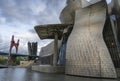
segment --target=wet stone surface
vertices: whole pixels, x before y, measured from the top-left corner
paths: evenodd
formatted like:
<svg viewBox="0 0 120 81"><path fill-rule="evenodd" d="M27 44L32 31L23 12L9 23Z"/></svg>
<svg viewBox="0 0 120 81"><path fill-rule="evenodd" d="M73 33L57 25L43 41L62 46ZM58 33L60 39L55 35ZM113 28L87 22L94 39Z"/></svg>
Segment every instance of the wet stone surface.
<svg viewBox="0 0 120 81"><path fill-rule="evenodd" d="M29 70L31 69L19 68L1 68L0 71L0 81L120 81L120 78L116 79L104 79L92 78L80 77L70 76L62 74L55 74L41 73L33 71Z"/></svg>

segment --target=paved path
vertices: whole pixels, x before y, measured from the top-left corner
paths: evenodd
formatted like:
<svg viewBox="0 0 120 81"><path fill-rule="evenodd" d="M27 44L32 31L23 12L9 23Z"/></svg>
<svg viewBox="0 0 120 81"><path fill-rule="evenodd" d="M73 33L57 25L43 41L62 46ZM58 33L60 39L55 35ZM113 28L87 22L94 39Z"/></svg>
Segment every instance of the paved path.
<svg viewBox="0 0 120 81"><path fill-rule="evenodd" d="M1 65L0 63L0 68L7 68L9 66L5 65Z"/></svg>
<svg viewBox="0 0 120 81"><path fill-rule="evenodd" d="M90 78L80 77L70 76L62 74L52 74L42 73L31 71L30 69L20 68L3 68L5 69L0 69L0 81L120 81L120 79L104 79Z"/></svg>

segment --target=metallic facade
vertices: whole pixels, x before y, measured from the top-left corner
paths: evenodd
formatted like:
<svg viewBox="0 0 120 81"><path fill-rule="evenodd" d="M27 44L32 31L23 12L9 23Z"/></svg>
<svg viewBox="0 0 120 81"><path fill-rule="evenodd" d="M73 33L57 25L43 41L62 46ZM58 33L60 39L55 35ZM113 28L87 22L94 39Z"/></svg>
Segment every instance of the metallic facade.
<svg viewBox="0 0 120 81"><path fill-rule="evenodd" d="M74 23L73 29L69 37L67 42L66 55L66 69L65 73L67 74L74 75L82 76L97 77L114 78L116 78L117 77L114 65L111 58L110 54L106 45L103 38L103 29L105 25L107 14L107 9L106 2L102 1L88 7L82 8L81 5L77 6L77 8L74 8L75 2L73 0L73 5L72 2L69 4L68 4L61 14L62 14L61 17L60 16L62 22L67 23L68 23L71 21L67 22L67 20L66 18L64 22L64 18L65 16L68 12L68 16L70 13L74 13L74 17L72 14L71 17L73 19ZM78 4L81 4L78 0L74 0L80 3ZM73 7L72 9L68 9L71 8L69 6ZM67 8L68 6L69 8ZM69 21L69 18L68 19Z"/></svg>

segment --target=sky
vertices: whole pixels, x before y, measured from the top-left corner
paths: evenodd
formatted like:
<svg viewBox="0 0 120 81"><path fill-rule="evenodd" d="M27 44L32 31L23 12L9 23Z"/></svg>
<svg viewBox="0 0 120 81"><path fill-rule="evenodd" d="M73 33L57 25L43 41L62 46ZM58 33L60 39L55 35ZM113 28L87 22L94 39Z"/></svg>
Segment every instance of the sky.
<svg viewBox="0 0 120 81"><path fill-rule="evenodd" d="M28 54L27 46L27 42L38 42L38 54L39 52L41 47L45 46L53 40L41 40L36 33L34 29L34 26L38 25L49 24L53 24L60 23L59 18L59 16L62 10L65 6L66 4L66 0L0 0L0 51L9 53L10 42L11 40L11 36L14 35L15 37L15 39L16 43L18 39L20 39L20 43L18 53L23 54ZM13 53L15 53L15 48L13 48ZM106 0L109 2L112 0Z"/></svg>

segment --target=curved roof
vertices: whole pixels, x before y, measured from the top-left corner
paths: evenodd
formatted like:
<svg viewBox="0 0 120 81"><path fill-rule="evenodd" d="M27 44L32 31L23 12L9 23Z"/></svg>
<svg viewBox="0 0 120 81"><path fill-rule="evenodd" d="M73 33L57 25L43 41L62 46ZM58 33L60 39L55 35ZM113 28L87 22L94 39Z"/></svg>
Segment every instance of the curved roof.
<svg viewBox="0 0 120 81"><path fill-rule="evenodd" d="M54 39L54 33L58 33L58 39L60 40L62 36L63 32L64 29L68 27L72 27L74 25L72 24L49 24L45 25L41 25L35 26L35 29L38 35L41 39Z"/></svg>

